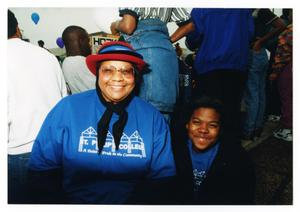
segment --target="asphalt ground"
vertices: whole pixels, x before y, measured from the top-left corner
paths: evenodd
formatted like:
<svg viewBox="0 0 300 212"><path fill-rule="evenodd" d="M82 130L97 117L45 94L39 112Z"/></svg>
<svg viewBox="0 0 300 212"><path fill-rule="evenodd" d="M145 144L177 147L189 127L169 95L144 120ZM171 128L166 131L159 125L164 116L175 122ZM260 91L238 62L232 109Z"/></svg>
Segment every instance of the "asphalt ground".
<svg viewBox="0 0 300 212"><path fill-rule="evenodd" d="M289 142L277 139L272 136L272 132L279 127L279 122L265 122L264 130L261 137L252 140L243 140L242 145L249 153L255 165L256 171L256 179L257 181L256 186L255 205L293 205L293 141Z"/></svg>

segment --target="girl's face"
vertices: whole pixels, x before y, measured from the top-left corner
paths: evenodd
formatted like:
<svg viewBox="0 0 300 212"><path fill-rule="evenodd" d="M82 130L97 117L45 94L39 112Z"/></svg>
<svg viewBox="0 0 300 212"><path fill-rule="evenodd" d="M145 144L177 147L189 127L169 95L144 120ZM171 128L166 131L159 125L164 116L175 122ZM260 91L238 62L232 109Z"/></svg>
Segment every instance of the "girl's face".
<svg viewBox="0 0 300 212"><path fill-rule="evenodd" d="M192 141L193 149L197 151L202 151L207 149L216 143L218 137L220 132L220 114L215 110L211 108L197 108L193 113L189 121L186 125L187 132L190 139Z"/></svg>

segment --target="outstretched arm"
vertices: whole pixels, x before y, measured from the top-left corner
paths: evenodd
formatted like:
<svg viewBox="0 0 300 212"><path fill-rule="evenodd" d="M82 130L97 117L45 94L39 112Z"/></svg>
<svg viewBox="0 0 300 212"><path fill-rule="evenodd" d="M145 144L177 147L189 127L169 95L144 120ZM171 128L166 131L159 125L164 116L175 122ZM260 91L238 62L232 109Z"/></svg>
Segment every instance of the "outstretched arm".
<svg viewBox="0 0 300 212"><path fill-rule="evenodd" d="M257 40L254 44L253 48L255 51L259 51L264 43L270 39L271 38L275 36L277 36L284 30L286 26L282 19L281 18L277 18L274 22L272 22L273 29L262 37Z"/></svg>
<svg viewBox="0 0 300 212"><path fill-rule="evenodd" d="M190 22L188 23L177 28L177 29L170 37L171 42L173 43L179 40L185 36L189 33L195 30L195 26L194 26L193 22Z"/></svg>

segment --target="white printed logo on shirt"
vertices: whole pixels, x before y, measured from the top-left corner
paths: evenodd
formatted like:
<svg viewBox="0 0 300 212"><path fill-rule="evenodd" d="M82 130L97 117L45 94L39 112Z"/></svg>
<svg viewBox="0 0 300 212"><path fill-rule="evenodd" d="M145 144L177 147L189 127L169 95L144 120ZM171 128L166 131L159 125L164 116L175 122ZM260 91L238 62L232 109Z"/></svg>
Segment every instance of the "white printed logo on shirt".
<svg viewBox="0 0 300 212"><path fill-rule="evenodd" d="M126 157L135 157L144 158L146 157L145 146L143 140L139 134L136 130L131 136L127 136L123 131L123 134L120 141L119 150L116 150L115 146L114 139L111 133L108 131L106 140L105 144L101 153L103 155L113 156ZM81 134L79 142L78 152L88 153L92 153L94 154L98 153L97 140L97 133L96 131L93 127L89 127L81 133Z"/></svg>
<svg viewBox="0 0 300 212"><path fill-rule="evenodd" d="M193 170L194 180L194 191L198 191L200 186L205 178L206 178L206 172L204 170L200 171L199 171L196 169Z"/></svg>

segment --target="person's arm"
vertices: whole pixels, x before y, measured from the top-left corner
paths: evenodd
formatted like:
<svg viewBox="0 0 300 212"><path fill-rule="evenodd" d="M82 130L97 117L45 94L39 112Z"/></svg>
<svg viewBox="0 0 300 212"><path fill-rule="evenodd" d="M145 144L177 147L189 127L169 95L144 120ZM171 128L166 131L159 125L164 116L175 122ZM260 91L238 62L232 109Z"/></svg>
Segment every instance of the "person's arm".
<svg viewBox="0 0 300 212"><path fill-rule="evenodd" d="M189 12L184 8L172 8L171 16L169 22L174 22L176 23L178 27L174 33L170 36L170 41L173 43L179 40L185 36L190 32L194 30L194 26Z"/></svg>
<svg viewBox="0 0 300 212"><path fill-rule="evenodd" d="M263 36L259 38L255 42L253 46L253 50L258 51L259 51L264 43L275 36L277 36L284 30L286 26L284 22L281 18L275 17L275 19L271 22L273 29L267 33Z"/></svg>
<svg viewBox="0 0 300 212"><path fill-rule="evenodd" d="M196 30L186 35L185 44L187 48L191 51L198 51L196 50L200 48L202 42L203 36L202 34L198 34Z"/></svg>
<svg viewBox="0 0 300 212"><path fill-rule="evenodd" d="M124 33L128 35L130 35L135 31L137 24L137 15L133 15L136 14L132 11L129 12L131 13L122 14L122 19L116 21L112 23L111 22L111 27L110 27L112 34L117 34L120 32Z"/></svg>
<svg viewBox="0 0 300 212"><path fill-rule="evenodd" d="M189 33L195 30L195 26L194 26L193 22L190 22L188 23L177 28L177 29L170 37L170 41L173 43L179 40L185 36Z"/></svg>

